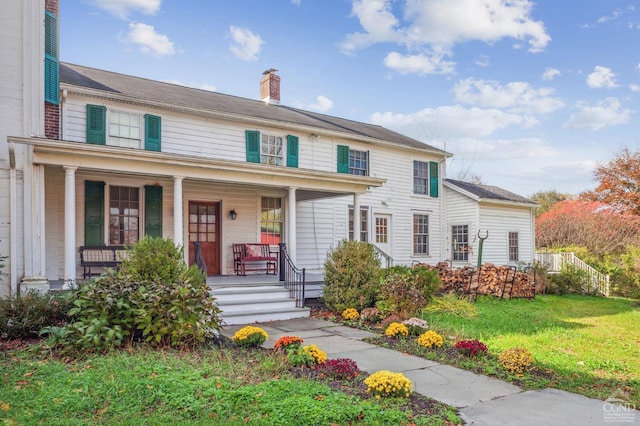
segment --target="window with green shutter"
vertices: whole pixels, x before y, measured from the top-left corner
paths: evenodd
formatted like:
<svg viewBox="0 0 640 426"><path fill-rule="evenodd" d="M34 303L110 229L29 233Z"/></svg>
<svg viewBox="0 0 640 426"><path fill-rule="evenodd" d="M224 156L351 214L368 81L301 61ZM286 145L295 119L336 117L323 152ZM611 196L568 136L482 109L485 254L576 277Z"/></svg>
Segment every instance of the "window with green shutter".
<svg viewBox="0 0 640 426"><path fill-rule="evenodd" d="M145 186L145 235L156 238L160 238L163 236L162 231L162 220L163 216L162 211L163 201L162 196L163 192L161 186L149 186Z"/></svg>
<svg viewBox="0 0 640 426"><path fill-rule="evenodd" d="M106 139L106 107L104 106L87 104L86 111L86 139L87 143L105 145Z"/></svg>
<svg viewBox="0 0 640 426"><path fill-rule="evenodd" d="M287 167L291 167L298 168L298 157L299 139L297 136L287 135Z"/></svg>
<svg viewBox="0 0 640 426"><path fill-rule="evenodd" d="M254 163L260 163L260 132L247 130L245 133L246 137L246 161Z"/></svg>
<svg viewBox="0 0 640 426"><path fill-rule="evenodd" d="M94 246L104 245L104 196L105 182L85 181L85 245Z"/></svg>
<svg viewBox="0 0 640 426"><path fill-rule="evenodd" d="M342 173L349 174L349 146L339 145L337 147L337 172Z"/></svg>
<svg viewBox="0 0 640 426"><path fill-rule="evenodd" d="M145 121L145 150L154 151L161 152L161 117L149 114L144 115Z"/></svg>
<svg viewBox="0 0 640 426"><path fill-rule="evenodd" d="M45 46L44 69L44 93L45 101L54 104L59 104L59 70L58 47L58 23L56 15L46 10L45 15Z"/></svg>
<svg viewBox="0 0 640 426"><path fill-rule="evenodd" d="M430 175L429 180L430 184L429 193L430 191L430 196L436 198L439 194L439 166L438 162L429 161L430 171Z"/></svg>

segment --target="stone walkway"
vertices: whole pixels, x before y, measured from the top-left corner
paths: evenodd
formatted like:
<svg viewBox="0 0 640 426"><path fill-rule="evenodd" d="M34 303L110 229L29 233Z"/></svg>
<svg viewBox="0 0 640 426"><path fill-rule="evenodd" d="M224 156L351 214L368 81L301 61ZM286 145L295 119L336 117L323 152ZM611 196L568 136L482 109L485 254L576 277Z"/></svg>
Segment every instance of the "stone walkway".
<svg viewBox="0 0 640 426"><path fill-rule="evenodd" d="M305 344L315 344L331 358L349 358L355 361L361 370L371 373L381 370L401 372L412 381L416 392L460 409L460 416L467 425L552 426L628 425L640 424L640 413L636 410L620 412L620 406L612 406L603 401L555 389L524 391L518 386L456 368L366 343L363 338L377 336L372 333L313 318L304 318L256 324L269 333L269 339L264 344L264 348L272 348L277 339L286 335L295 335L303 339ZM222 334L230 338L242 325L224 327Z"/></svg>

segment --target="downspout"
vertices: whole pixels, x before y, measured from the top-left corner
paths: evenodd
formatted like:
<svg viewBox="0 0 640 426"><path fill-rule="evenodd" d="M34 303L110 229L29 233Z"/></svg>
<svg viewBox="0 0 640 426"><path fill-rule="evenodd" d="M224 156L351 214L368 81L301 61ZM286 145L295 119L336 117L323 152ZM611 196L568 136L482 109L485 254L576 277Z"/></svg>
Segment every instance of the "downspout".
<svg viewBox="0 0 640 426"><path fill-rule="evenodd" d="M9 247L9 270L10 290L9 295L13 297L18 295L17 274L17 194L15 149L13 141L8 142L10 168L9 173L9 233L10 237Z"/></svg>

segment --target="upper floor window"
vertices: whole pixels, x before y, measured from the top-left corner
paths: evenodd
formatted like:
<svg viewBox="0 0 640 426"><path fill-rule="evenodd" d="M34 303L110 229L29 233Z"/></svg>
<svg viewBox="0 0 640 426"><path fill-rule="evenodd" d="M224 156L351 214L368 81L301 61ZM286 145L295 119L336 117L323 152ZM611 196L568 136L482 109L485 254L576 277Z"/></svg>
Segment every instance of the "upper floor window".
<svg viewBox="0 0 640 426"><path fill-rule="evenodd" d="M414 214L413 219L413 255L429 255L429 216L425 214Z"/></svg>
<svg viewBox="0 0 640 426"><path fill-rule="evenodd" d="M469 249L469 238L468 225L453 225L452 228L452 255L453 261L468 261Z"/></svg>
<svg viewBox="0 0 640 426"><path fill-rule="evenodd" d="M283 138L279 136L268 135L263 133L261 136L261 163L266 164L283 166Z"/></svg>
<svg viewBox="0 0 640 426"><path fill-rule="evenodd" d="M428 172L429 171L427 162L417 161L413 161L413 192L416 194L427 194Z"/></svg>
<svg viewBox="0 0 640 426"><path fill-rule="evenodd" d="M108 145L139 149L141 146L141 114L132 113L113 110L109 112L109 132Z"/></svg>
<svg viewBox="0 0 640 426"><path fill-rule="evenodd" d="M337 148L337 171L340 173L345 173L363 176L369 176L369 152L350 149L348 146L338 145Z"/></svg>
<svg viewBox="0 0 640 426"><path fill-rule="evenodd" d="M509 232L508 235L508 242L509 248L508 246L509 254L509 261L517 262L519 260L518 239L518 232Z"/></svg>
<svg viewBox="0 0 640 426"><path fill-rule="evenodd" d="M149 114L111 110L107 111L107 107L103 105L96 105L86 104L86 142L91 144L106 145L143 149L150 151L161 151L161 117Z"/></svg>
<svg viewBox="0 0 640 426"><path fill-rule="evenodd" d="M286 135L286 147L284 143L285 138L281 136L262 134L259 131L245 130L246 154L246 161L248 162L275 165L281 166L285 164L285 154L286 156L286 167L298 167L298 158L299 140L298 136Z"/></svg>

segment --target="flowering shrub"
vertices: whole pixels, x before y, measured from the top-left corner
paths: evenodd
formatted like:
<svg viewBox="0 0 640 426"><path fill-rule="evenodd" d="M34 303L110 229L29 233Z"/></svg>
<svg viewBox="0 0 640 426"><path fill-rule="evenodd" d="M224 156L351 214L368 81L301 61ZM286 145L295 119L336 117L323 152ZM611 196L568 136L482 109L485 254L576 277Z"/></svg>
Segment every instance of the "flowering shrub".
<svg viewBox="0 0 640 426"><path fill-rule="evenodd" d="M291 350L295 350L299 348L304 340L296 336L284 336L279 338L274 345L274 349L282 352L286 352Z"/></svg>
<svg viewBox="0 0 640 426"><path fill-rule="evenodd" d="M233 341L240 346L245 347L257 347L261 345L268 339L268 335L262 328L254 326L246 326L236 331L232 338Z"/></svg>
<svg viewBox="0 0 640 426"><path fill-rule="evenodd" d="M342 313L342 318L346 320L358 320L360 316L358 312L355 308L346 308Z"/></svg>
<svg viewBox="0 0 640 426"><path fill-rule="evenodd" d="M390 396L401 397L408 397L411 391L412 385L411 381L401 373L396 373L385 370L381 370L369 376L364 382L367 386L367 391L373 394L377 398Z"/></svg>
<svg viewBox="0 0 640 426"><path fill-rule="evenodd" d="M508 371L512 373L522 373L529 370L534 361L533 357L527 349L516 347L505 350L501 353L498 358L503 367Z"/></svg>
<svg viewBox="0 0 640 426"><path fill-rule="evenodd" d="M313 369L331 378L339 380L349 380L357 377L359 373L359 369L356 362L348 358L338 358L336 359L329 359L322 363L312 366Z"/></svg>
<svg viewBox="0 0 640 426"><path fill-rule="evenodd" d="M323 351L319 349L316 345L310 345L302 347L302 350L313 358L315 362L315 364L319 364L324 363L327 359L327 354Z"/></svg>
<svg viewBox="0 0 640 426"><path fill-rule="evenodd" d="M455 343L455 348L461 353L467 356L475 356L478 354L483 354L487 352L487 347L481 342L477 340L463 340Z"/></svg>
<svg viewBox="0 0 640 426"><path fill-rule="evenodd" d="M423 333L428 329L428 323L424 319L413 317L403 321L402 324L406 325L411 336L418 336Z"/></svg>
<svg viewBox="0 0 640 426"><path fill-rule="evenodd" d="M420 345L427 348L441 347L443 343L443 339L441 335L436 332L432 330L430 330L418 336L417 343Z"/></svg>
<svg viewBox="0 0 640 426"><path fill-rule="evenodd" d="M385 332L385 336L389 337L393 337L408 336L409 332L407 327L403 324L398 322L393 322L386 328Z"/></svg>

